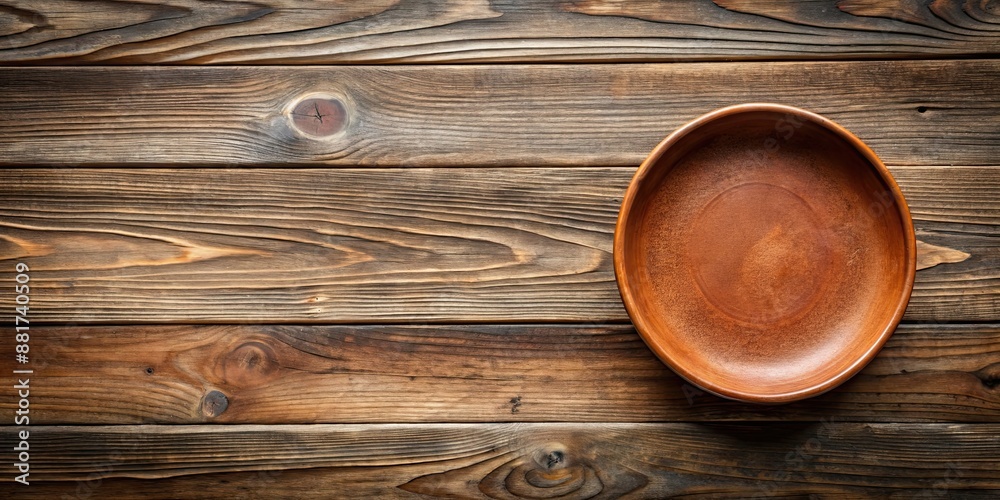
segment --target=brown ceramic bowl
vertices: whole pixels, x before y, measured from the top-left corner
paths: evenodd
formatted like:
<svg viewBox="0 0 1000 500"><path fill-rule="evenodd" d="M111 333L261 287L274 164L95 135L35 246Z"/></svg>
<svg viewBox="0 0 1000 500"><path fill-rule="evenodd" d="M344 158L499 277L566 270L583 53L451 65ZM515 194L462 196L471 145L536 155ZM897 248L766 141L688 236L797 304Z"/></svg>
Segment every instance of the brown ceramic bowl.
<svg viewBox="0 0 1000 500"><path fill-rule="evenodd" d="M910 296L915 274L915 238L909 211L900 190L883 163L862 141L832 121L798 108L772 104L746 104L719 109L687 124L661 142L637 171L625 195L614 236L615 274L624 303L638 332L658 357L685 379L718 396L750 402L781 403L810 397L834 388L863 368L876 354L900 321Z"/></svg>

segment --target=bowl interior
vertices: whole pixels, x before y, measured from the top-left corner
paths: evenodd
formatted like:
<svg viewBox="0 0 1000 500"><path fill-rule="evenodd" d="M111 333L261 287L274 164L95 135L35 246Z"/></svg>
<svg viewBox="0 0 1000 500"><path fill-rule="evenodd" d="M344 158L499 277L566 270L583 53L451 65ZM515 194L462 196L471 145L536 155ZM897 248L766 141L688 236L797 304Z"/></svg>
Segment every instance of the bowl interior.
<svg viewBox="0 0 1000 500"><path fill-rule="evenodd" d="M912 288L915 252L912 226L903 198L887 170L860 141L828 120L795 108L759 105L725 110L703 117L663 141L637 173L624 200L615 239L616 274L625 304L639 332L657 355L685 378L714 393L736 399L763 402L791 401L826 391L852 375L871 359L898 323Z"/></svg>

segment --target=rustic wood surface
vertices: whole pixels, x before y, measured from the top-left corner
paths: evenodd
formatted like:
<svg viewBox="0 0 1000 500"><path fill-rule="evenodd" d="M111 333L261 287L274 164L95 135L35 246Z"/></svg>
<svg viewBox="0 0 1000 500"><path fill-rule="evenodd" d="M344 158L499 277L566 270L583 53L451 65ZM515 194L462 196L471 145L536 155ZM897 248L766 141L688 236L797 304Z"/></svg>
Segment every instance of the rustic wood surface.
<svg viewBox="0 0 1000 500"><path fill-rule="evenodd" d="M32 444L40 482L22 490L20 498L57 498L61 495L106 498L330 498L330 492L350 491L363 498L620 498L665 498L678 496L704 498L808 498L810 494L838 498L992 498L984 488L1000 489L999 424L870 424L827 422L770 425L677 423L669 424L540 424L228 426L137 426L35 427ZM4 431L5 443L13 437Z"/></svg>
<svg viewBox="0 0 1000 500"><path fill-rule="evenodd" d="M18 258L32 263L34 321L45 323L209 323L606 322L628 322L615 284L611 262L612 235L620 201L634 168L470 168L466 169L102 170L0 170L0 267L11 267ZM905 320L946 322L995 320L1000 289L1000 168L992 167L893 167L912 210L920 241L940 248L922 255L920 272ZM6 295L0 303L13 306L14 295Z"/></svg>
<svg viewBox="0 0 1000 500"><path fill-rule="evenodd" d="M586 326L524 325L444 326L125 326L35 328L33 364L44 380L32 388L32 424L223 423L291 424L312 423L489 422L822 421L995 422L1000 406L1000 325L919 325L901 326L875 360L858 375L831 393L796 404L773 406L742 404L711 396L684 382L655 358L630 325ZM11 338L1 337L0 353L14 350ZM1 400L0 411L15 411L16 400Z"/></svg>
<svg viewBox="0 0 1000 500"><path fill-rule="evenodd" d="M206 165L471 166L637 166L662 138L687 121L723 105L770 100L827 115L859 136L890 166L996 165L1000 154L1000 60L963 61L919 61L583 65L334 67L301 69L229 67L30 68L0 69L0 165L104 166L109 165ZM318 93L339 100L343 112L292 114L296 103ZM331 128L318 136L312 133L317 121Z"/></svg>
<svg viewBox="0 0 1000 500"><path fill-rule="evenodd" d="M756 59L815 59L985 56L1000 53L1000 13L993 2L982 0L830 0L803 2L755 2L747 0L661 0L645 1L598 0L493 2L481 0L330 2L278 0L243 1L165 0L154 2L131 0L3 0L0 4L0 62L42 64L235 64L501 62L552 61L658 61Z"/></svg>
<svg viewBox="0 0 1000 500"><path fill-rule="evenodd" d="M0 0L0 118L0 262L0 374L29 367L31 426L11 425L20 399L15 388L1 393L0 498L618 498L977 498L1000 497L1000 9L988 0L818 0L792 3L733 0L474 0L343 2L272 0ZM762 100L800 106L832 118L866 141L891 169L910 205L919 241L917 282L904 322L872 363L842 387L814 399L783 406L744 405L703 394L657 361L628 323L611 273L611 235L624 189L637 165L665 135L692 118L725 105ZM10 268L22 261L31 265L31 364L15 365ZM30 431L31 485L16 484L13 463L21 429Z"/></svg>

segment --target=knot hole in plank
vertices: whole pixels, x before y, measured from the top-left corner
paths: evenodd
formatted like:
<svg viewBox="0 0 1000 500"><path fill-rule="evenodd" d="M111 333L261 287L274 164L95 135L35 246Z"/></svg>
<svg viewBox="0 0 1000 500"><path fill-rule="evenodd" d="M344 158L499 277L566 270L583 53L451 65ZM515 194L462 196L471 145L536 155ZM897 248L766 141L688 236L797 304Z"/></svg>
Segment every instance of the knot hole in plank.
<svg viewBox="0 0 1000 500"><path fill-rule="evenodd" d="M975 374L985 388L990 389L996 389L1000 384L1000 361L987 366L979 370Z"/></svg>
<svg viewBox="0 0 1000 500"><path fill-rule="evenodd" d="M496 491L521 498L589 498L603 491L605 487L590 464L576 460L574 455L562 443L550 443L536 449L526 460L516 461L494 471L485 483L500 486L502 477L503 491Z"/></svg>
<svg viewBox="0 0 1000 500"><path fill-rule="evenodd" d="M229 402L228 398L221 392L217 390L213 390L206 394L202 401L201 410L204 416L210 418L217 417L227 410Z"/></svg>
<svg viewBox="0 0 1000 500"><path fill-rule="evenodd" d="M526 449L524 453L508 454L495 460L487 458L482 462L461 468L416 478L399 487L405 491L441 497L478 498L484 494L490 498L561 499L583 499L597 497L616 498L641 489L648 484L648 479L642 474L622 465L619 457L602 455L600 448L579 440L569 435L572 447L559 442L550 442Z"/></svg>
<svg viewBox="0 0 1000 500"><path fill-rule="evenodd" d="M313 94L301 98L290 106L288 115L293 129L304 136L315 139L324 139L336 136L345 130L349 121L348 111L343 99L335 96L322 94Z"/></svg>

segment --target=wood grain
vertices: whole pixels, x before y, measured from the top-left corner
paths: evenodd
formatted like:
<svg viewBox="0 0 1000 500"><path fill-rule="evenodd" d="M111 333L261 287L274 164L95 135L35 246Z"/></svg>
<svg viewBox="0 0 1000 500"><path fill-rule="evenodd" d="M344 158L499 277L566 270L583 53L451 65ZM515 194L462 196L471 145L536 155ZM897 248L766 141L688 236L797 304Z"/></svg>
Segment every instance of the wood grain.
<svg viewBox="0 0 1000 500"><path fill-rule="evenodd" d="M66 166L155 165L231 166L241 165L434 166L637 166L663 137L689 120L724 105L765 100L798 106L826 115L858 135L889 165L995 165L1000 153L1000 93L996 92L1000 60L964 61L890 61L855 63L729 63L638 65L423 66L303 68L299 69L236 67L4 68L0 73L0 165ZM345 122L334 134L317 137L291 125L296 104L317 94L339 101Z"/></svg>
<svg viewBox="0 0 1000 500"><path fill-rule="evenodd" d="M971 254L957 250L930 244L917 240L917 252L918 258L916 268L918 270L926 269L940 264L955 263L961 262L969 258Z"/></svg>
<svg viewBox="0 0 1000 500"><path fill-rule="evenodd" d="M0 3L0 62L24 64L275 64L598 61L647 61L763 59L814 59L969 56L996 55L1000 50L1000 14L992 2L957 0L911 1L829 0L806 2L755 2L744 0L623 1L601 0L491 2L484 0L337 2L297 2L289 0L226 1L162 0L152 3L135 0L5 0Z"/></svg>
<svg viewBox="0 0 1000 500"><path fill-rule="evenodd" d="M996 498L1000 493L1000 165L1000 9L986 0L819 0L811 2L555 0L475 0L336 2L277 0L0 0L0 66L0 136L0 167L84 167L0 170L0 271L26 261L31 269L31 487L0 479L0 498L508 498L665 497ZM722 105L765 100L800 106L827 115L859 135L888 163L912 206L923 263L904 324L864 372L833 392L792 406L761 407L720 400L684 383L653 356L626 321L610 267L611 234L623 190L636 166L660 139L686 121ZM0 426L3 443L16 443L20 427ZM447 67L378 64L508 63ZM17 399L3 397L0 414L11 416ZM13 335L0 335L0 353L13 351ZM9 354L0 357L0 373L16 368ZM13 307L10 290L0 293L0 308Z"/></svg>
<svg viewBox="0 0 1000 500"><path fill-rule="evenodd" d="M0 487L16 492L19 498L60 498L64 495L100 498L413 498L614 498L721 497L732 498L805 497L810 494L842 498L992 498L1000 491L1000 424L858 424L831 422L770 425L636 424L331 425L296 426L147 426L31 427L31 486L13 485L8 475ZM13 442L12 427L3 427L4 442Z"/></svg>
<svg viewBox="0 0 1000 500"><path fill-rule="evenodd" d="M839 421L996 422L1000 407L1000 331L999 325L903 325L873 362L857 376L831 393L799 403L776 406L742 404L711 396L684 382L657 360L630 326L483 326L424 327L182 326L32 328L31 424L222 423L339 423L552 421L613 422L697 421L816 421L832 417ZM18 398L0 399L0 411L14 413ZM13 352L13 336L0 337L0 352ZM13 357L2 357L0 367L14 369Z"/></svg>
<svg viewBox="0 0 1000 500"><path fill-rule="evenodd" d="M185 169L168 170L34 169L0 170L0 269L10 269L21 260L31 266L31 321L43 323L215 323L628 322L614 279L611 258L612 234L623 192L634 170L630 168L474 168L466 169L221 170ZM996 321L1000 291L1000 198L1000 169L993 167L895 168L895 172L913 212L920 241L970 254L968 259L919 271L906 321ZM1 294L0 304L13 305L13 294Z"/></svg>
<svg viewBox="0 0 1000 500"><path fill-rule="evenodd" d="M980 238L986 236L991 240L997 236L1000 220L1000 183L988 179L990 175L963 175L972 171L967 169L941 170L915 167L893 169L893 174L903 190L913 216L917 239L925 243L972 255L960 263L941 265L920 271L908 309L912 314L907 318L922 321L944 320L951 312L959 310L977 311L974 315L981 321L993 321L1000 316L996 311L1000 303L994 299L978 300L975 292L962 296L948 292L951 282L959 281L978 291L999 290L1000 264L997 243ZM955 196L947 195L939 187L942 182L955 183ZM970 201L977 209L965 210L958 207Z"/></svg>

